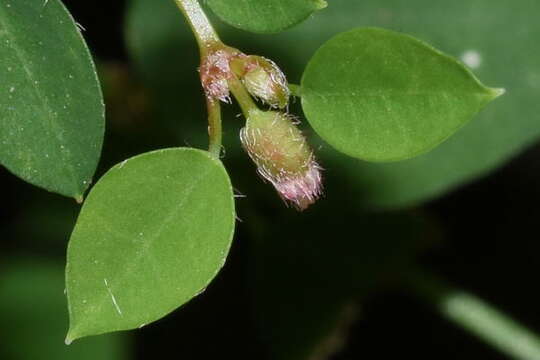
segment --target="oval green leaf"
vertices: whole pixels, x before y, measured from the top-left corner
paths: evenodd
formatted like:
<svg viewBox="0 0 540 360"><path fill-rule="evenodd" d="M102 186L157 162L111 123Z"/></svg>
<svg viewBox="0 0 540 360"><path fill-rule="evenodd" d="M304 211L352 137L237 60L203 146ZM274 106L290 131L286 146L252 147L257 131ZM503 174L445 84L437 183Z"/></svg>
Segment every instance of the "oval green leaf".
<svg viewBox="0 0 540 360"><path fill-rule="evenodd" d="M452 135L489 102L501 94L502 90L488 88L482 85L467 68L452 58L443 54L426 44L410 36L387 30L375 28L359 28L336 36L321 47L309 63L302 78L302 105L308 120L318 134L331 145L341 152L360 159L377 162L393 161L407 159L428 151Z"/></svg>
<svg viewBox="0 0 540 360"><path fill-rule="evenodd" d="M113 167L94 187L85 202L68 246L66 274L66 284L70 317L70 326L66 342L85 336L141 327L164 316L202 292L224 264L232 240L235 218L233 193L229 178L221 162L205 151L182 148L174 148L147 153L127 160Z"/></svg>
<svg viewBox="0 0 540 360"><path fill-rule="evenodd" d="M234 27L257 33L274 33L282 31L295 25L306 19L315 11L325 8L327 4L325 0L209 0L205 3L223 20Z"/></svg>
<svg viewBox="0 0 540 360"><path fill-rule="evenodd" d="M104 106L100 87L90 54L75 22L59 0L31 0L23 1L3 1L0 5L0 42L2 46L0 61L0 93L0 163L13 173L28 182L51 191L80 199L90 183L100 156L104 129Z"/></svg>

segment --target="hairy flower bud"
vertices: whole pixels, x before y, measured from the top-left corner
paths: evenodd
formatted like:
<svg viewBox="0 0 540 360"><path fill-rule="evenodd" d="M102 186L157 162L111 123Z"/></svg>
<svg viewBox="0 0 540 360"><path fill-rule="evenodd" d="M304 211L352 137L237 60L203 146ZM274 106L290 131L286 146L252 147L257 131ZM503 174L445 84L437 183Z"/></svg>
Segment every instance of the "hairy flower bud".
<svg viewBox="0 0 540 360"><path fill-rule="evenodd" d="M242 81L249 93L253 96L260 99L272 107L282 109L286 107L289 101L290 93L287 81L285 76L279 67L272 61L259 56L248 56L235 58L231 63L231 68Z"/></svg>
<svg viewBox="0 0 540 360"><path fill-rule="evenodd" d="M230 63L234 58L241 57L245 57L245 55L236 49L227 47L223 47L211 52L210 52L203 58L199 69L201 81L204 90L207 97L211 99L217 99L226 102L230 102L230 98L229 87L227 82L233 75L230 68Z"/></svg>
<svg viewBox="0 0 540 360"><path fill-rule="evenodd" d="M240 135L243 146L257 166L258 173L265 179L272 183L281 197L292 204L299 210L304 210L318 199L322 192L322 186L321 169L317 163L312 151L301 132L295 125L291 116L287 114L274 111L265 112L260 110L252 110L248 115L246 125L241 131Z"/></svg>

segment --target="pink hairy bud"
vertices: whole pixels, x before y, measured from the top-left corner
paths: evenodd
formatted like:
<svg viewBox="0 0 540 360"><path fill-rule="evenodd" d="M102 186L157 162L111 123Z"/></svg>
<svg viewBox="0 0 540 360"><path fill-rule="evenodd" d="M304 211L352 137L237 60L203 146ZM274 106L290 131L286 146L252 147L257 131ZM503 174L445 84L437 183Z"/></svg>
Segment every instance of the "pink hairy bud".
<svg viewBox="0 0 540 360"><path fill-rule="evenodd" d="M211 99L216 99L225 102L230 102L230 94L227 81L234 75L231 71L230 64L232 59L246 56L236 49L228 47L220 47L204 56L199 69L201 81L204 90L207 97Z"/></svg>
<svg viewBox="0 0 540 360"><path fill-rule="evenodd" d="M231 63L231 68L242 81L244 85L250 94L266 103L272 107L282 109L286 107L289 101L290 93L286 77L279 67L272 61L263 57L250 55L245 57L235 58Z"/></svg>
<svg viewBox="0 0 540 360"><path fill-rule="evenodd" d="M243 146L251 158L256 163L258 173L265 179L273 184L281 198L290 203L300 211L305 209L316 201L322 195L322 185L321 168L317 163L313 153L301 132L296 126L291 115L274 111L251 110L248 115L246 125L241 131L240 135Z"/></svg>

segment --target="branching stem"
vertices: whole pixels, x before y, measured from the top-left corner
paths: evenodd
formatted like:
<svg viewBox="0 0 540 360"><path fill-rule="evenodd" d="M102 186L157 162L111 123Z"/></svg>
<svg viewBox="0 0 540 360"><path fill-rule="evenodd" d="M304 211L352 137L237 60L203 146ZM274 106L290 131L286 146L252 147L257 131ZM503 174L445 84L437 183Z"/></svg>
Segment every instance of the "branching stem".
<svg viewBox="0 0 540 360"><path fill-rule="evenodd" d="M212 50L223 45L220 40L217 34L197 0L175 0L176 4L188 22L197 41L199 47L201 59L205 59ZM209 145L209 152L219 159L221 153L222 143L221 111L219 101L206 96L207 103L208 121Z"/></svg>
<svg viewBox="0 0 540 360"><path fill-rule="evenodd" d="M229 89L232 93L239 104L245 116L247 117L251 111L259 109L253 100L253 99L244 86L236 77L234 77L228 80Z"/></svg>
<svg viewBox="0 0 540 360"><path fill-rule="evenodd" d="M193 32L197 41L199 47L201 59L201 63L214 52L220 49L229 48L219 40L220 39L197 0L174 0L176 4L185 17ZM221 114L219 101L211 97L207 97L209 145L209 152L218 158L220 156L222 144L222 135ZM252 98L238 78L233 74L231 78L227 80L229 89L237 100L245 116L248 117L250 113L258 108Z"/></svg>

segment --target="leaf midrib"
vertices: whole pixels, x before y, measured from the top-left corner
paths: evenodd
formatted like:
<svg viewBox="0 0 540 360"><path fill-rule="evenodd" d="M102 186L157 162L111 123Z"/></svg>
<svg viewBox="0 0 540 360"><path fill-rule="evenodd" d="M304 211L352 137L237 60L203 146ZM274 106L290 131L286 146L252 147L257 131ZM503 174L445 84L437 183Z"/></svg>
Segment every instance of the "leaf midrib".
<svg viewBox="0 0 540 360"><path fill-rule="evenodd" d="M413 91L415 92L395 90L378 92L374 91L366 91L364 90L354 91L354 95L349 92L345 93L335 92L319 92L308 89L302 89L302 99L308 94L308 96L327 97L340 97L355 98L363 96L368 97L378 97L399 95L416 96L430 96L438 94L455 95L462 95L458 97L472 96L492 98L492 95L487 91L475 91L464 94L463 91L444 91L446 90L438 91L431 91L427 92L421 91Z"/></svg>

